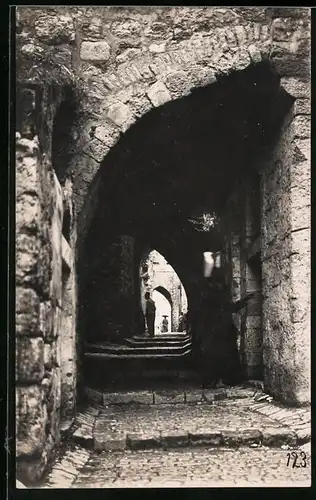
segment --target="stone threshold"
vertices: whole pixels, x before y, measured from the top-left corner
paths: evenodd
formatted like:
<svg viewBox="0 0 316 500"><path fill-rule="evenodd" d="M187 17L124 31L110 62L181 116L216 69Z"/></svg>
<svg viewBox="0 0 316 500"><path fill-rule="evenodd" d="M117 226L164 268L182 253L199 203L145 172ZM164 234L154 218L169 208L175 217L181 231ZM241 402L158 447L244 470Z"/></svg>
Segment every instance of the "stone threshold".
<svg viewBox="0 0 316 500"><path fill-rule="evenodd" d="M228 398L251 398L257 390L254 389L241 387L229 389L224 388L212 389L162 389L146 390L124 391L117 391L113 392L107 391L103 391L87 388L85 390L86 397L89 402L99 404L104 406L116 404L120 405L125 404L143 404L147 405L168 404L177 404L190 403L194 404L201 403L210 403Z"/></svg>
<svg viewBox="0 0 316 500"><path fill-rule="evenodd" d="M308 442L300 440L295 432L287 427L268 427L261 429L221 429L182 431L181 430L164 432L165 431L159 431L155 433L133 433L135 432L114 435L103 433L98 434L94 433L92 429L85 428L85 429L80 428L72 435L72 442L88 450L92 450L98 452L106 451L111 452L116 452L128 450L139 450L184 448L191 447L222 447L237 448L241 446L255 448L262 447L290 449L294 448Z"/></svg>

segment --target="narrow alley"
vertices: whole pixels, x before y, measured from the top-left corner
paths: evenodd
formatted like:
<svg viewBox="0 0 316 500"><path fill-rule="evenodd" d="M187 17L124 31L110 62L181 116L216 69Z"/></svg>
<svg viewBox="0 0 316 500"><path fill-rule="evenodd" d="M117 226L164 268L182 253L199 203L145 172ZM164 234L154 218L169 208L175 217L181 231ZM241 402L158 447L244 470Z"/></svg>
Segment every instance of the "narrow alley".
<svg viewBox="0 0 316 500"><path fill-rule="evenodd" d="M311 486L311 469L310 204L310 8L257 7L86 7L80 6L22 7L15 8L17 85L16 124L16 473L17 487L36 488L191 487Z"/></svg>

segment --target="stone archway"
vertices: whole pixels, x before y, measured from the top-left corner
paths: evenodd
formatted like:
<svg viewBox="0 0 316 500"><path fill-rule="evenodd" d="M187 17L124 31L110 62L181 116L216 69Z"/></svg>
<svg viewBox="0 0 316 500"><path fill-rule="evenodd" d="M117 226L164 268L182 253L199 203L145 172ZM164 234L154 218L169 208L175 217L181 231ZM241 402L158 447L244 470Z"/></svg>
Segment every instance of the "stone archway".
<svg viewBox="0 0 316 500"><path fill-rule="evenodd" d="M23 91L17 123L17 280L16 308L17 314L17 409L21 417L17 432L17 453L20 473L33 482L41 475L59 442L59 418L51 418L53 412L59 416L61 375L57 360L56 339L60 333L60 303L57 296L61 290L62 190L51 164L52 125L59 99L51 91L50 85L82 87L81 100L84 108L80 123L76 123L75 138L76 145L66 175L73 179L74 227L70 251L77 254L77 270L72 258L73 283L86 272L80 253L90 236L92 224L99 212L98 200L106 195L103 171L116 169L117 164L124 162L123 154L120 160L113 153L118 147L127 151L129 134L137 133L139 123L147 117L164 113L172 106L191 97L194 93L223 83L223 74L228 78L266 61L274 71L290 103L286 119L279 128L279 137L269 156L260 159L260 149L254 166L261 172L261 240L259 244L262 269L263 322L265 386L272 395L287 402L302 404L310 402L310 186L310 9L250 8L162 8L140 7L130 8L60 7L49 8L18 8L16 36L16 46L18 57L17 80ZM232 281L240 282L244 264L254 248L243 248L238 228L247 228L247 217L243 210L243 202L251 190L251 183L244 176L242 185L236 184L221 198L227 202L221 221L227 218L227 252L230 256ZM166 255L181 277L192 297L198 288L194 273L199 269L199 245L190 247L190 238L181 240L188 259L174 258L179 249L157 242L152 234L149 243ZM69 401L73 409L75 380L71 377ZM75 342L71 342L70 355L66 357L72 366L75 355ZM32 398L37 419L25 405ZM102 234L109 226L100 224L98 234ZM40 443L35 438L35 426L40 433ZM53 237L49 230L52 220L55 224ZM44 400L42 382L44 373L46 386ZM79 237L77 248L75 243L76 223ZM139 157L134 155L134 166L138 165ZM178 163L186 163L184 154ZM187 260L193 265L186 270Z"/></svg>

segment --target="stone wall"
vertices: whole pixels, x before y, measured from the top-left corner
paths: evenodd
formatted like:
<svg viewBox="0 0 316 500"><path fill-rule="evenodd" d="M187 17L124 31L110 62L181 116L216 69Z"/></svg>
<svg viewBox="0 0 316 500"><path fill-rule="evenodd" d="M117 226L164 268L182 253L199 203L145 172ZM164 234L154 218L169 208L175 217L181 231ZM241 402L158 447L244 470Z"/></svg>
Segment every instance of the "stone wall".
<svg viewBox="0 0 316 500"><path fill-rule="evenodd" d="M281 77L309 78L310 33L309 28L310 8L287 9L256 7L243 8L193 7L63 7L34 8L18 7L17 47L25 65L41 67L43 59L54 61L58 67L65 66L85 82L87 90L85 98L86 116L78 133L77 148L78 161L74 162L74 191L77 210L81 213L78 229L78 238L83 237L93 214L95 193L93 182L103 159L125 131L142 116L151 110L167 102L189 94L193 88L210 84L219 76L230 71L238 71L264 60L270 60ZM36 70L30 72L36 79Z"/></svg>
<svg viewBox="0 0 316 500"><path fill-rule="evenodd" d="M262 249L264 356L266 386L280 399L301 404L310 402L310 354L311 350L310 327L310 153L310 87L309 83L289 78L287 83L289 90L297 99L284 127L279 144L275 150L270 163L263 171L262 180Z"/></svg>
<svg viewBox="0 0 316 500"><path fill-rule="evenodd" d="M102 239L102 235L91 234L89 244L80 258L79 279L79 304L80 314L78 330L81 339L90 342L110 340L114 341L121 340L133 334L134 303L133 303L135 291L134 238L127 235L111 236L107 241Z"/></svg>
<svg viewBox="0 0 316 500"><path fill-rule="evenodd" d="M16 439L17 477L29 484L37 481L53 457L54 452L60 441L60 419L73 417L75 408L75 352L74 348L75 334L75 301L74 268L71 245L75 245L75 233L71 197L64 196L62 188L52 167L50 155L45 153L45 144L40 142L41 132L36 119L39 111L38 106L43 89L26 88L21 91L26 100L20 97L22 119L17 121L19 128L16 135L16 419ZM70 211L69 242L64 241L63 234L64 202ZM68 269L68 280L63 287L64 268ZM71 186L70 180L65 190ZM64 388L63 397L60 391ZM67 301L63 300L66 293Z"/></svg>
<svg viewBox="0 0 316 500"><path fill-rule="evenodd" d="M248 292L256 292L254 298L234 318L240 333L240 354L248 377L256 376L263 357L265 388L276 398L290 404L305 404L310 402L310 354L311 350L310 327L310 142L310 85L307 80L286 78L282 81L284 89L295 98L295 103L280 132L277 145L267 160L258 159L258 164L254 166L260 175L260 215L261 237L254 237L253 231L252 186L249 178L236 187L221 218L225 244L225 259L233 300L237 300ZM258 273L261 261L261 280ZM253 262L257 271L253 272Z"/></svg>
<svg viewBox="0 0 316 500"><path fill-rule="evenodd" d="M238 343L241 365L242 363L245 378L255 378L259 379L263 377L261 310L262 299L261 294L260 269L261 265L260 256L260 180L257 174L253 173L236 185L221 216L221 226L224 239L224 263L227 282L231 291L232 302L235 302L245 297L249 293L255 294L240 311L232 316L238 331Z"/></svg>

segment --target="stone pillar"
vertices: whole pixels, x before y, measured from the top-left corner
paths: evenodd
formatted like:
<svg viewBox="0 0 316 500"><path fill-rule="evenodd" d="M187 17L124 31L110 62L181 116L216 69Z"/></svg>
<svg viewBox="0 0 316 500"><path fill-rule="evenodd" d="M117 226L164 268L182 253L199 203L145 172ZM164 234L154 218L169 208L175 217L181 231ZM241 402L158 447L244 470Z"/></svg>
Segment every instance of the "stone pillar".
<svg viewBox="0 0 316 500"><path fill-rule="evenodd" d="M260 192L256 185L260 179L250 179L245 183L244 210L244 227L242 233L241 272L241 298L248 293L254 293L254 297L250 299L246 306L242 312L242 325L244 340L244 362L245 374L248 378L261 379L263 375L262 370L262 338L261 317L262 313L261 306L261 275L260 244L257 252L253 255L251 255L252 248L260 234L260 218L255 216L256 212L260 216L260 197Z"/></svg>
<svg viewBox="0 0 316 500"><path fill-rule="evenodd" d="M310 403L310 352L311 348L310 337L310 152L310 86L307 81L296 78L281 79L282 87L297 99L284 125L279 143L275 150L270 163L263 171L262 187L263 193L262 236L262 267L264 304L263 309L265 385L275 397L292 404L303 404Z"/></svg>

